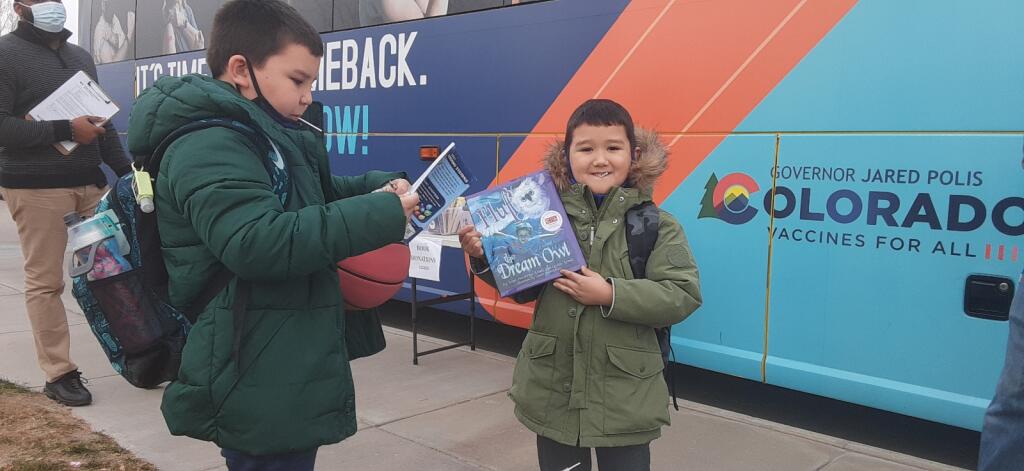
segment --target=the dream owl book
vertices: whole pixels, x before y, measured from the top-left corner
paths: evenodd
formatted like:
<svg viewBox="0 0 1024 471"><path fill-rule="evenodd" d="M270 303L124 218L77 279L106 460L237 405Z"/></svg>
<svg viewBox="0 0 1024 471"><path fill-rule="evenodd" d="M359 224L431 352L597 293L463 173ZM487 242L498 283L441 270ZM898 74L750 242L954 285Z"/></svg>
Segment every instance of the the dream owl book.
<svg viewBox="0 0 1024 471"><path fill-rule="evenodd" d="M500 296L505 297L561 277L560 270L577 271L585 265L585 260L550 175L543 170L473 195L466 199L475 226L482 234L483 250L494 276Z"/></svg>

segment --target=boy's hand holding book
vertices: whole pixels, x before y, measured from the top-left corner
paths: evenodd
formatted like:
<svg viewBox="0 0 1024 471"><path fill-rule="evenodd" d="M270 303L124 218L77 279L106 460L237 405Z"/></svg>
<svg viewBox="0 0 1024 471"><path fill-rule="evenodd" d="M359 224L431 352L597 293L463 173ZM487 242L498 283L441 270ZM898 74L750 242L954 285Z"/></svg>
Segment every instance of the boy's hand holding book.
<svg viewBox="0 0 1024 471"><path fill-rule="evenodd" d="M411 188L411 184L407 180L403 179L394 179L389 182L381 188L381 191L390 192L402 195L409 192Z"/></svg>
<svg viewBox="0 0 1024 471"><path fill-rule="evenodd" d="M613 287L601 274L591 270L587 267L583 267L580 274L566 270L561 270L562 277L553 282L554 287L567 294L580 303L589 306L611 306L613 299Z"/></svg>
<svg viewBox="0 0 1024 471"><path fill-rule="evenodd" d="M406 219L410 218L413 213L418 206L420 198L418 194L414 192L410 193L399 194L399 196L403 209Z"/></svg>
<svg viewBox="0 0 1024 471"><path fill-rule="evenodd" d="M414 192L410 193L411 185L406 179L396 179L389 182L375 192L379 191L395 193L399 196L406 218L409 218L419 203L419 195Z"/></svg>
<svg viewBox="0 0 1024 471"><path fill-rule="evenodd" d="M482 234L476 230L475 226L470 224L461 228L458 232L460 244L465 253L466 253L471 257L484 260L483 246L481 238Z"/></svg>

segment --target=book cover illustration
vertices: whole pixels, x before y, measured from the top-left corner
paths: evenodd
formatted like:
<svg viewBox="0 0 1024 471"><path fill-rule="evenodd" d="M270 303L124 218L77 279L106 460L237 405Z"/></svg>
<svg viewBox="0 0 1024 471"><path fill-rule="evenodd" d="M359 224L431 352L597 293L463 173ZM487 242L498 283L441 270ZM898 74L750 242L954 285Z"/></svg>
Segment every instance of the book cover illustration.
<svg viewBox="0 0 1024 471"><path fill-rule="evenodd" d="M483 250L494 276L500 296L505 297L558 278L562 269L577 271L585 265L585 260L550 175L545 171L540 171L470 196L467 201L474 224L482 236Z"/></svg>
<svg viewBox="0 0 1024 471"><path fill-rule="evenodd" d="M468 190L473 178L456 150L453 141L411 186L411 191L417 193L420 199L419 204L413 213L406 230L405 241L409 240L431 225L434 220L459 197Z"/></svg>

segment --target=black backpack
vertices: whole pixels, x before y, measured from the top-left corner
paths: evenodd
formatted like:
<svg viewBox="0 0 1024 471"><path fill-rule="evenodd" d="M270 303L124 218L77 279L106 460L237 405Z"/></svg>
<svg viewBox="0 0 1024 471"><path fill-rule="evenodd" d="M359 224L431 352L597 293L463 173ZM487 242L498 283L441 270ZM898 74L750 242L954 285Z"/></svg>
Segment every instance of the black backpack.
<svg viewBox="0 0 1024 471"><path fill-rule="evenodd" d="M660 220L660 211L653 202L647 201L627 210L625 219L626 223L626 239L631 269L635 278L645 278L647 262L657 242ZM675 385L671 374L670 359L674 362L675 358L671 343L671 325L654 329L663 359L664 367L663 374L669 387L675 409L679 409L675 392Z"/></svg>
<svg viewBox="0 0 1024 471"><path fill-rule="evenodd" d="M134 187L136 174L129 173L118 180L97 207L97 213L110 210L117 218L116 227L128 242L131 249L126 257L131 267L122 273L100 280L88 280L88 271L73 276L73 292L113 369L136 387L151 388L176 378L186 337L197 317L211 300L227 287L235 275L223 267L209 279L204 289L186 309L173 307L168 300L168 275L163 259L155 212L144 213L137 203ZM270 174L274 191L282 201L287 197L287 172L274 162L273 147L267 138L245 124L230 119L206 119L185 125L167 136L150 156L143 156L136 160L155 182L165 150L177 139L191 132L214 127L224 127L240 133L252 141L266 158L264 164ZM232 308L236 323L243 319L249 283L239 283Z"/></svg>

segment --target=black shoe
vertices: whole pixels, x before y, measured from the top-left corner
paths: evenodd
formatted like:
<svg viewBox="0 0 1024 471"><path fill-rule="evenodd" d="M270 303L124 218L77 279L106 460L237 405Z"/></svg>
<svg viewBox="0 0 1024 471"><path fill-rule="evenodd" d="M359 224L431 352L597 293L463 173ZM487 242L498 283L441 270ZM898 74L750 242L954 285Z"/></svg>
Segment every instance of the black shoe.
<svg viewBox="0 0 1024 471"><path fill-rule="evenodd" d="M73 407L89 405L92 401L91 393L86 388L82 382L81 374L77 369L64 375L53 382L47 382L43 389L44 394L49 398L64 405Z"/></svg>

